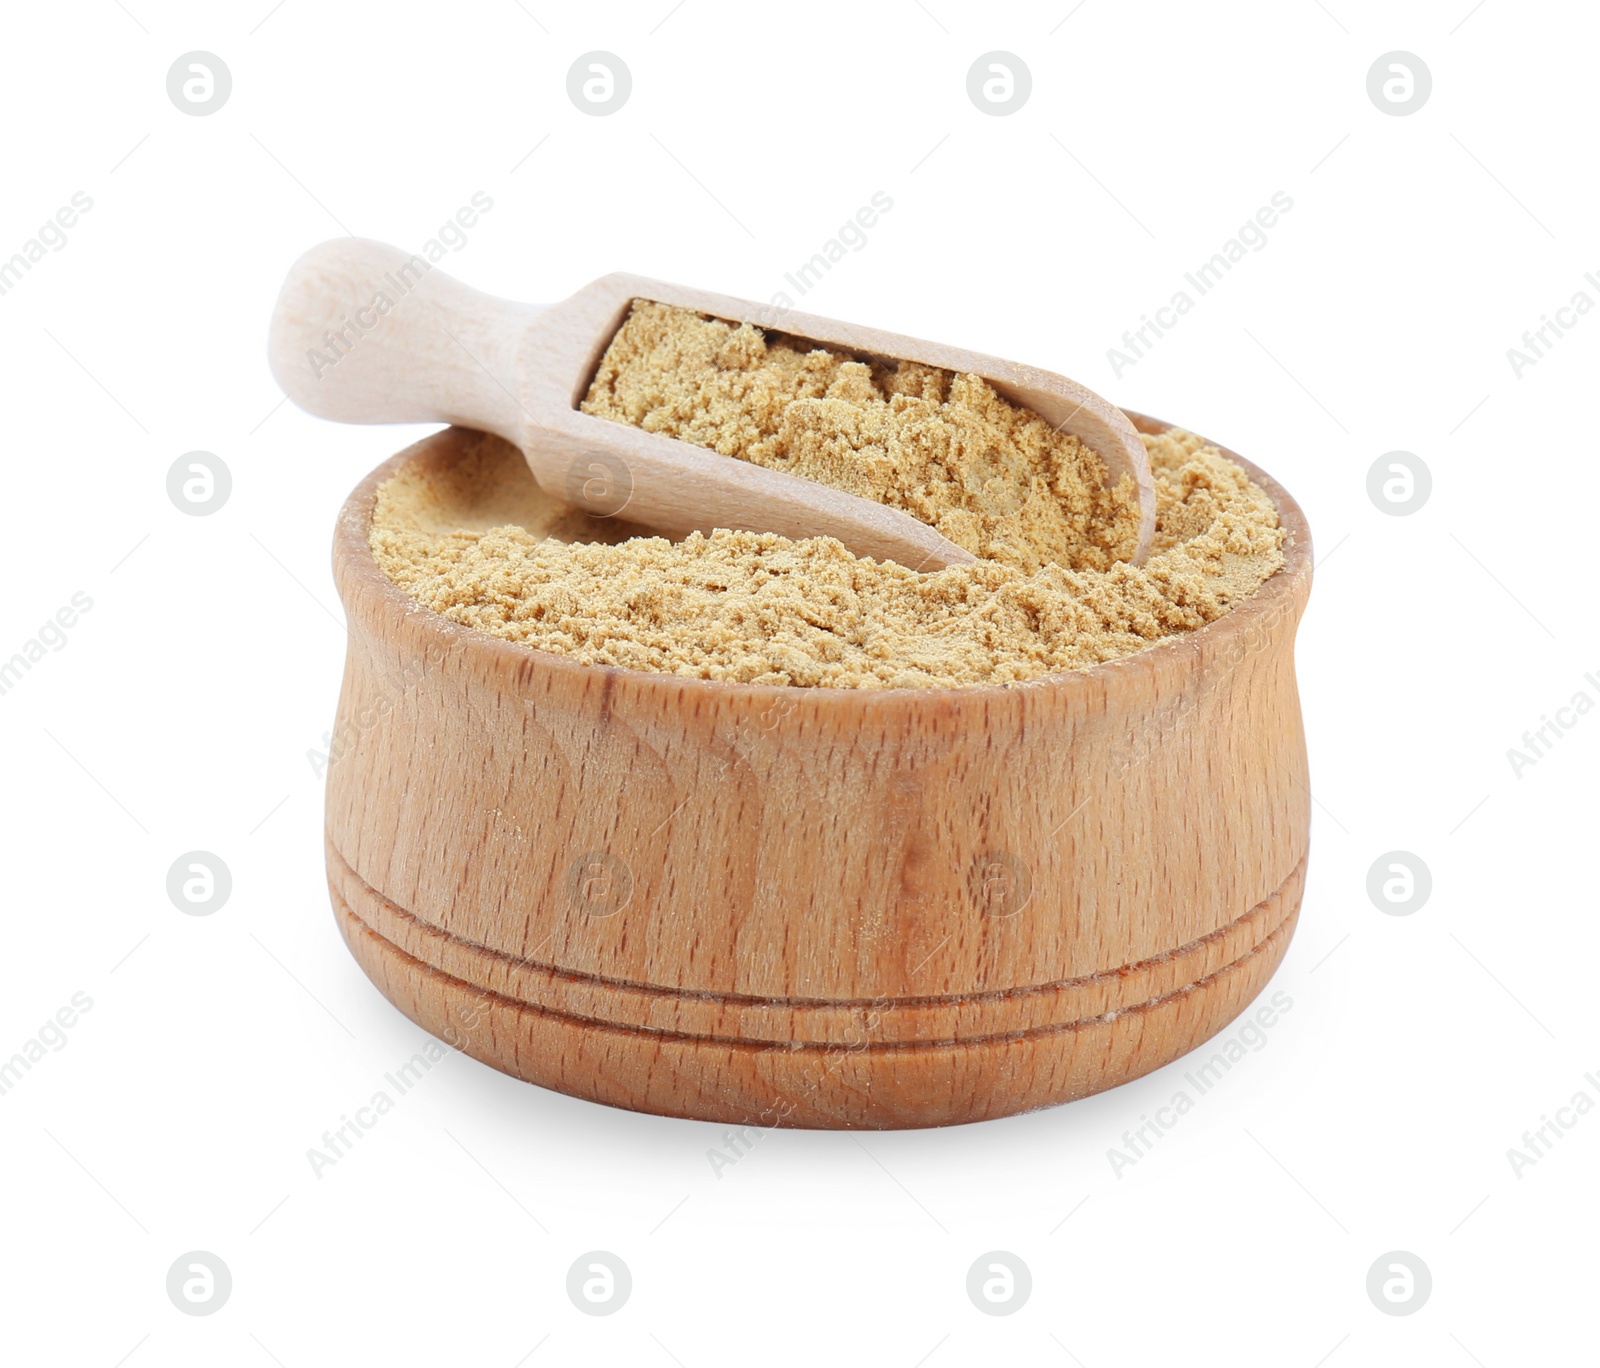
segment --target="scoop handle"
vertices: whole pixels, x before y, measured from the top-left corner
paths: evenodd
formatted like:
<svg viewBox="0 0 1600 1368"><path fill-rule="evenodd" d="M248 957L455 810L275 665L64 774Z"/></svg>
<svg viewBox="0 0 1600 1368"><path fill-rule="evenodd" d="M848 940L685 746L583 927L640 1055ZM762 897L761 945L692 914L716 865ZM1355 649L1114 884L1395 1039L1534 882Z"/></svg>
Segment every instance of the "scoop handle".
<svg viewBox="0 0 1600 1368"><path fill-rule="evenodd" d="M511 302L474 290L439 270L418 254L371 240L351 237L327 241L307 251L290 268L275 307L268 341L271 371L288 396L305 411L324 418L353 423L447 422L490 431L520 445L531 421L521 401L520 352L530 324L544 311L538 306Z"/></svg>

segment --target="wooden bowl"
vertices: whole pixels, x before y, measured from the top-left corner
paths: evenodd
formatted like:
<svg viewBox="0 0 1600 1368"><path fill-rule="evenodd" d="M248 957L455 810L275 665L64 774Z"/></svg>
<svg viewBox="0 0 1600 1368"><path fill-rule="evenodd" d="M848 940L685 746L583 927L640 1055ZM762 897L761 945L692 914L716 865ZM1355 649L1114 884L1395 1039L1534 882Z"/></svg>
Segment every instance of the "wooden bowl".
<svg viewBox="0 0 1600 1368"><path fill-rule="evenodd" d="M327 860L334 913L351 952L385 996L431 1034L510 1075L578 1096L655 1113L761 1126L913 1128L987 1119L1075 1099L1138 1077L1193 1049L1242 1012L1284 957L1301 901L1309 832L1307 766L1293 665L1293 637L1310 589L1311 543L1301 509L1272 478L1230 452L1274 501L1289 535L1283 570L1222 620L1128 658L1011 687L861 690L728 684L576 663L457 625L414 602L378 569L367 542L377 486L411 462L444 469L475 453L518 459L499 439L452 427L398 454L355 489L338 519L333 562L351 633L327 788ZM1147 433L1170 425L1130 414Z"/></svg>

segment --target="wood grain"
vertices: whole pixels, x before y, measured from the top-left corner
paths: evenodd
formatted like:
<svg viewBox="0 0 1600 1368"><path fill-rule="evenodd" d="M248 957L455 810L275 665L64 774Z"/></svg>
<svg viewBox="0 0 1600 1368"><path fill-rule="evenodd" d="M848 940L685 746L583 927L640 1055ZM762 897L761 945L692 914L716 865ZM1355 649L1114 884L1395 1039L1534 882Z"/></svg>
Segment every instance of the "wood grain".
<svg viewBox="0 0 1600 1368"><path fill-rule="evenodd" d="M988 1118L1078 1097L1157 1068L1213 1035L1257 994L1284 953L1300 903L1309 830L1309 791L1293 665L1293 636L1310 587L1310 535L1292 498L1246 461L1291 533L1284 569L1225 619L1132 657L1010 688L865 691L732 685L579 664L460 627L417 605L378 571L365 542L377 485L407 461L449 463L487 436L452 428L374 471L344 507L335 539L335 571L352 632L328 789L328 869L337 920L358 962L399 1008L446 1041L518 1077L619 1106L753 1125L912 1127Z"/></svg>

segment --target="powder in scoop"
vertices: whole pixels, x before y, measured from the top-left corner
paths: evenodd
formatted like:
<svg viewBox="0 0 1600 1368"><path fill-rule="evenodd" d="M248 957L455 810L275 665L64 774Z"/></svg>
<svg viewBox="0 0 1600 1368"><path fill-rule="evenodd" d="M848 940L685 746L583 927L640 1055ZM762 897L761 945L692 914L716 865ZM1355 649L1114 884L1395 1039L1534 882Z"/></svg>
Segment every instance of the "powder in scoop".
<svg viewBox="0 0 1600 1368"><path fill-rule="evenodd" d="M982 379L912 362L865 360L658 303L638 299L605 353L582 406L585 412L712 449L903 510L977 556L1032 573L1051 562L1073 570L1103 570L1134 553L1139 520L1131 477L1108 491L1104 462L1074 436L1058 432L1038 414L1004 400Z"/></svg>

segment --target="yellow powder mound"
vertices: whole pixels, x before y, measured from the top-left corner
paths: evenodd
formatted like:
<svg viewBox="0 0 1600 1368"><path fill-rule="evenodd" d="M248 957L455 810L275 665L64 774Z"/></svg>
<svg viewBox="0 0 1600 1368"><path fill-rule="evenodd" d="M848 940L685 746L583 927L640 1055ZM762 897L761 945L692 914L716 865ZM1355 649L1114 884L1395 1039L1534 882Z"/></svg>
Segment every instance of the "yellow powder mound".
<svg viewBox="0 0 1600 1368"><path fill-rule="evenodd" d="M760 328L701 317L689 310L638 299L604 356L581 408L591 414L643 428L905 510L975 555L1032 572L1051 562L1073 570L1103 570L1134 553L1139 525L1130 479L1108 491L1101 459L1071 435L1058 433L1041 417L1002 398L982 379L904 361L891 368L791 339L767 337Z"/></svg>
<svg viewBox="0 0 1600 1368"><path fill-rule="evenodd" d="M854 556L832 538L791 541L774 535L719 531L674 543L616 521L589 519L543 496L515 448L488 438L448 469L415 461L379 490L369 542L384 573L424 605L464 625L579 661L734 682L845 687L932 687L1015 683L1124 656L1218 618L1254 591L1281 566L1283 535L1270 502L1239 467L1189 433L1146 437L1157 493L1157 534L1146 566L1073 569L1050 561L1031 571L998 559L924 574ZM1074 543L1086 558L1113 539L1091 527Z"/></svg>

